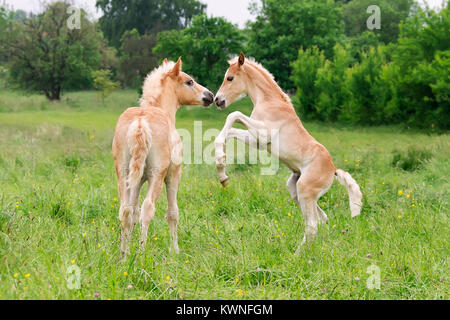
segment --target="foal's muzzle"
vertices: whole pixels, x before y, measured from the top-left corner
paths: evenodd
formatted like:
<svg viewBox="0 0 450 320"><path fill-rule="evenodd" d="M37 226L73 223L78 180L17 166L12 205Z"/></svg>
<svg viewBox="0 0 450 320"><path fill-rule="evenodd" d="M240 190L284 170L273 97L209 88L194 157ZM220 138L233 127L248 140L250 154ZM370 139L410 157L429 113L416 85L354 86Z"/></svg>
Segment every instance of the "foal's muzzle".
<svg viewBox="0 0 450 320"><path fill-rule="evenodd" d="M207 91L204 94L204 96L202 100L203 100L204 104L205 108L206 107L210 106L213 102L214 98L214 96L211 92Z"/></svg>
<svg viewBox="0 0 450 320"><path fill-rule="evenodd" d="M226 104L226 100L220 97L216 97L214 101L218 108L219 107L221 109L225 109Z"/></svg>

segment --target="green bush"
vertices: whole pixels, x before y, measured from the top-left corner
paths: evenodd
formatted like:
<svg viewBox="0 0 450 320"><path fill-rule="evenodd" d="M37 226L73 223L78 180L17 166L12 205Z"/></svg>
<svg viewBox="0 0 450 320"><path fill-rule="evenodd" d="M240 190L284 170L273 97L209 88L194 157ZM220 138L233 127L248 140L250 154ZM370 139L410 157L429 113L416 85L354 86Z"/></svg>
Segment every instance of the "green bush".
<svg viewBox="0 0 450 320"><path fill-rule="evenodd" d="M298 53L298 59L292 63L293 73L291 78L297 89L296 95L293 102L296 106L298 111L302 118L314 119L320 117L319 112L316 107L316 103L318 99L320 92L316 86L316 82L319 70L324 66L326 60L324 54L316 45L311 48L305 49L300 49Z"/></svg>
<svg viewBox="0 0 450 320"><path fill-rule="evenodd" d="M119 82L115 82L111 80L112 75L111 71L107 70L97 70L99 71L92 72L92 76L94 84L94 88L99 91L98 96L102 101L103 105L105 101L105 98L113 92L119 89L120 88L120 84Z"/></svg>
<svg viewBox="0 0 450 320"><path fill-rule="evenodd" d="M320 120L331 121L336 121L342 111L342 107L346 103L348 94L345 86L346 78L346 72L349 67L351 59L348 52L345 48L338 44L334 49L334 56L331 61L327 60L322 68L318 70L317 77L315 84L319 93L316 107Z"/></svg>
<svg viewBox="0 0 450 320"><path fill-rule="evenodd" d="M365 125L394 124L402 123L411 126L425 128L430 131L448 130L450 126L450 59L450 21L447 7L436 13L430 10L420 11L402 25L398 44L380 45L371 48L370 43L377 43L376 38L364 33L360 38L351 40L349 46L335 46L333 58L326 60L324 53L315 47L299 51L297 60L292 64L293 70L292 79L298 91L294 103L303 118L327 121L343 121ZM357 44L366 43L360 49L356 50Z"/></svg>
<svg viewBox="0 0 450 320"><path fill-rule="evenodd" d="M345 86L348 93L347 99L340 115L340 119L348 122L362 124L382 124L390 121L386 116L385 106L391 95L390 87L383 73L386 66L386 58L382 47L372 48L367 53L361 52L361 58L362 62L355 65L351 68L347 70L347 77Z"/></svg>
<svg viewBox="0 0 450 320"><path fill-rule="evenodd" d="M410 125L429 129L448 130L450 126L450 103L449 99L450 91L450 18L447 1L447 7L442 9L439 13L430 10L420 11L413 17L409 19L402 25L398 45L393 52L393 62L390 73L390 82L395 95L389 106L390 111L398 122L406 122Z"/></svg>

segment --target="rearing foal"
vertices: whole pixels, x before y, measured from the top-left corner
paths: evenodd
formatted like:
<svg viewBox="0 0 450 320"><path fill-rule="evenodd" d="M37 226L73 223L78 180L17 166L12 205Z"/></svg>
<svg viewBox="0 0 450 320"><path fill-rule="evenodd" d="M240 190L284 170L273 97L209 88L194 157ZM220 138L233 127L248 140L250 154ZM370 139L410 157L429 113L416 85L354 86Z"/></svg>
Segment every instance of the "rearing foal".
<svg viewBox="0 0 450 320"><path fill-rule="evenodd" d="M288 188L292 198L302 210L305 219L306 229L305 235L296 253L298 253L302 245L316 236L318 231L318 224L327 222L327 216L317 204L318 199L329 190L335 178L348 189L352 218L360 214L362 203L362 196L359 186L349 173L335 168L330 155L326 148L315 140L303 126L295 111L290 99L281 89L274 80L273 76L259 64L253 61L246 60L242 52L239 57L232 59L223 83L216 96L215 101L219 108L224 109L245 93L249 95L254 105L251 117L246 116L240 112L234 112L229 115L222 131L215 140L216 156L216 164L221 184L226 186L229 177L225 174L226 156L225 148L227 139L235 138L255 147L262 147L277 157L293 172L287 183ZM234 123L240 123L249 130L241 130L233 128Z"/></svg>
<svg viewBox="0 0 450 320"><path fill-rule="evenodd" d="M121 204L119 214L122 227L122 242L121 247L122 253L126 252L132 231L139 217L141 226L141 247L145 246L149 224L155 214L155 204L161 193L163 184L165 181L168 201L167 217L172 239L170 250L174 249L178 254L177 231L178 218L177 193L181 174L182 154L182 145L180 137L175 127L175 116L178 109L181 105L200 105L209 106L213 101L213 94L205 88L197 83L188 75L181 71L182 63L180 58L177 63L164 61L162 65L147 76L143 86L143 94L140 100L141 108L130 108L121 115L118 122L113 143L113 152ZM142 206L139 211L139 198L141 187L148 180L148 192Z"/></svg>

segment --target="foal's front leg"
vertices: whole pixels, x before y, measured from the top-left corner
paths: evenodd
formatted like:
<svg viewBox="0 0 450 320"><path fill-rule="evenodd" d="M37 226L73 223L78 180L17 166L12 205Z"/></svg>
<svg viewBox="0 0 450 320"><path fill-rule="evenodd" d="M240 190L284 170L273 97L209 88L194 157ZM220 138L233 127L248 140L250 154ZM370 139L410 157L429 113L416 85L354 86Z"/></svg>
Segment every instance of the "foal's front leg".
<svg viewBox="0 0 450 320"><path fill-rule="evenodd" d="M225 172L226 162L226 142L230 137L232 135L237 138L252 145L253 143L256 147L259 143L266 145L270 142L270 136L266 127L263 122L252 119L239 112L233 112L228 116L224 127L218 136L215 141L215 148L216 166L220 181L224 187L228 184L228 177ZM232 128L235 123L240 123L249 130L247 131L242 130L240 131Z"/></svg>

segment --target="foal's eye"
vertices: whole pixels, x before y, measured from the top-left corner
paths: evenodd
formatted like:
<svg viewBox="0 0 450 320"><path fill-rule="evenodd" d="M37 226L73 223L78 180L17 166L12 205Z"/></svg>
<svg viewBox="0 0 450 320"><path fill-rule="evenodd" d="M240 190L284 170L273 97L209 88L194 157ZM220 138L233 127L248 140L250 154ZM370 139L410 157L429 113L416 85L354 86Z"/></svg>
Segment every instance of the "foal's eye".
<svg viewBox="0 0 450 320"><path fill-rule="evenodd" d="M191 86L195 85L194 84L194 81L192 80L190 80L186 82L186 85Z"/></svg>
<svg viewBox="0 0 450 320"><path fill-rule="evenodd" d="M232 76L230 76L226 79L231 82L232 81L234 80L234 77Z"/></svg>

